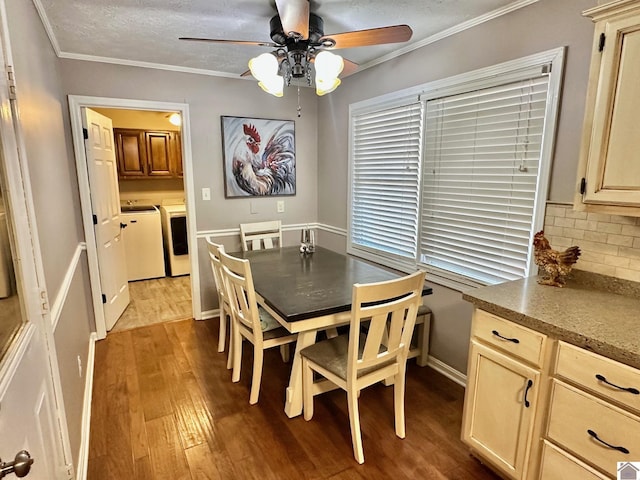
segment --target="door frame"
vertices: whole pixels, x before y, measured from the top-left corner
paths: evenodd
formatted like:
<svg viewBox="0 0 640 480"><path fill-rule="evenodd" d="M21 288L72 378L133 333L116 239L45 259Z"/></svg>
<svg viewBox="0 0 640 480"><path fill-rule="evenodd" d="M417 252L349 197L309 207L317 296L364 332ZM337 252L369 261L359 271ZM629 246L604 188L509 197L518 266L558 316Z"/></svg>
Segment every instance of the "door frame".
<svg viewBox="0 0 640 480"><path fill-rule="evenodd" d="M185 103L177 103L106 97L69 95L68 98L78 181L81 204L81 212L86 242L88 262L93 308L95 317L97 339L104 339L107 333L102 302L102 293L95 232L93 223L89 181L87 167L87 161L82 126L82 108L114 108L132 110L163 111L178 111L182 117L182 146L184 191L186 198L188 246L190 254L192 305L194 318L198 318L201 310L199 277L198 273L197 234L195 212L195 193L192 170L192 156L189 111L189 105Z"/></svg>
<svg viewBox="0 0 640 480"><path fill-rule="evenodd" d="M44 355L46 364L42 365L47 393L55 404L52 412L54 423L52 427L54 436L53 468L75 469L70 442L55 342L54 330L47 288L30 178L27 154L17 98L11 94L8 71L15 74L5 1L0 0L0 57L3 78L0 82L0 146L4 163L5 182L8 190L2 193L11 213L11 224L15 241L12 251L12 257L16 255L21 266L22 287L16 286L21 296L26 315L26 322L17 333L0 364L0 400L2 400L11 383L29 379L17 379L15 375L23 359L29 352L31 341L39 327L42 331L45 350ZM14 83L21 84L18 78Z"/></svg>

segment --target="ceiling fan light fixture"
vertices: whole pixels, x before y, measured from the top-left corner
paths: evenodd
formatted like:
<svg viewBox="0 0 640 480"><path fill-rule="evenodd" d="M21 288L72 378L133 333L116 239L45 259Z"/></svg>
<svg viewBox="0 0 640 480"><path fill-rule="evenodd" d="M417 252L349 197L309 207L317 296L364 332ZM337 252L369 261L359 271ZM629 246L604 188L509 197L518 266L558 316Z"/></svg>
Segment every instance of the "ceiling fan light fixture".
<svg viewBox="0 0 640 480"><path fill-rule="evenodd" d="M270 53L264 53L249 60L248 65L252 75L258 80L261 81L277 76L278 70L278 61L274 54L269 52Z"/></svg>
<svg viewBox="0 0 640 480"><path fill-rule="evenodd" d="M338 77L338 76L342 71L344 67L344 63L343 59L340 55L334 54L328 51L320 51L315 58L315 64L316 78L319 78L323 80L330 80Z"/></svg>
<svg viewBox="0 0 640 480"><path fill-rule="evenodd" d="M342 83L338 76L342 71L344 67L344 62L342 57L327 51L322 51L316 55L314 64L315 72L316 94L320 96L324 95L333 91Z"/></svg>
<svg viewBox="0 0 640 480"><path fill-rule="evenodd" d="M282 97L284 92L284 79L282 76L274 75L274 76L264 79L258 82L258 84L262 90L268 93L277 97Z"/></svg>
<svg viewBox="0 0 640 480"><path fill-rule="evenodd" d="M316 93L318 96L322 96L328 93L332 92L341 84L341 80L337 77L326 81L316 78Z"/></svg>

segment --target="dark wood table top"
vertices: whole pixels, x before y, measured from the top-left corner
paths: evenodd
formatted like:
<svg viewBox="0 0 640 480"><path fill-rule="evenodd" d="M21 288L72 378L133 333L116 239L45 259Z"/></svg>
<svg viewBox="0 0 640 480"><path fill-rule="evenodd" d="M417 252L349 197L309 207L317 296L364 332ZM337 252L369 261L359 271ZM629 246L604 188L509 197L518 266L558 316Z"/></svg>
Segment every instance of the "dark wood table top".
<svg viewBox="0 0 640 480"><path fill-rule="evenodd" d="M351 309L353 283L368 283L391 280L405 275L405 273L387 269L349 255L344 255L318 246L313 254L301 254L298 247L284 247L279 249L274 249L231 253L236 257L249 259L256 291L263 299L265 303L289 323L311 318L343 312ZM432 288L425 286L423 295L432 294Z"/></svg>

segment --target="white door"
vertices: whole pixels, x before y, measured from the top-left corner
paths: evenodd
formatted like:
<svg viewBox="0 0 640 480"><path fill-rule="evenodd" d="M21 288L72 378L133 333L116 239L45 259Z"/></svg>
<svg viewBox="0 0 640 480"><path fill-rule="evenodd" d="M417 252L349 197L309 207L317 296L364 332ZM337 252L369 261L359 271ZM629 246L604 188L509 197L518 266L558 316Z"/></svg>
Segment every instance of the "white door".
<svg viewBox="0 0 640 480"><path fill-rule="evenodd" d="M111 330L130 301L126 263L126 253L123 240L117 170L112 123L110 119L88 108L82 108L83 127L87 133L85 141L85 146L92 205L94 217L95 231L105 322L107 331Z"/></svg>
<svg viewBox="0 0 640 480"><path fill-rule="evenodd" d="M28 176L18 135L19 130L14 123L16 116L15 101L8 99L7 77L3 74L0 79L0 108L3 113L0 117L0 211L4 213L0 217L0 259L5 286L0 301L0 458L4 463L13 462L18 452L27 451L34 462L30 467L18 458L22 472L29 468L28 478L45 480L70 478L66 460L68 442L61 399L56 400L53 376L57 373L52 327L46 312L47 297L42 282L42 268L40 259L32 205L25 190L28 186ZM0 38L0 51L6 45ZM15 478L11 473L7 478Z"/></svg>

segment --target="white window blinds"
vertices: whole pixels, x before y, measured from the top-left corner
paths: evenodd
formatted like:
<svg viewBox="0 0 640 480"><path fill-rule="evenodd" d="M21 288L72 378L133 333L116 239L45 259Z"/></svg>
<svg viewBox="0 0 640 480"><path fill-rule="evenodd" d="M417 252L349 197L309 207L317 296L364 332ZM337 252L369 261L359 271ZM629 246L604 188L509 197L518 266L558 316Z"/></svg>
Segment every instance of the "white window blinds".
<svg viewBox="0 0 640 480"><path fill-rule="evenodd" d="M417 233L421 152L421 140L423 116L423 103L416 101L410 104L392 107L371 112L352 115L352 147L350 245L352 249L374 252L378 255L409 259L415 263L417 244Z"/></svg>
<svg viewBox="0 0 640 480"><path fill-rule="evenodd" d="M419 260L422 264L489 284L519 278L528 275L530 236L534 215L534 208L544 129L549 77L539 72L535 77L502 85L426 101L425 159L423 167L422 205Z"/></svg>

